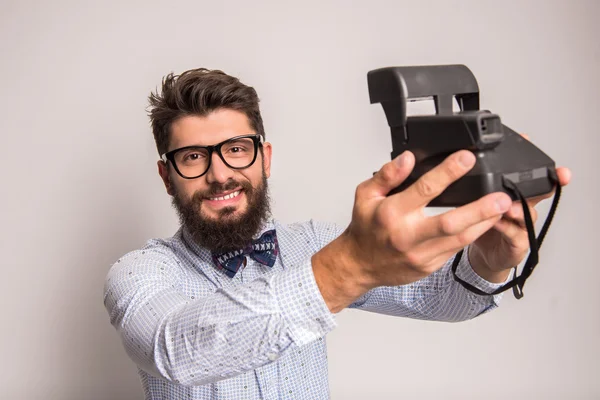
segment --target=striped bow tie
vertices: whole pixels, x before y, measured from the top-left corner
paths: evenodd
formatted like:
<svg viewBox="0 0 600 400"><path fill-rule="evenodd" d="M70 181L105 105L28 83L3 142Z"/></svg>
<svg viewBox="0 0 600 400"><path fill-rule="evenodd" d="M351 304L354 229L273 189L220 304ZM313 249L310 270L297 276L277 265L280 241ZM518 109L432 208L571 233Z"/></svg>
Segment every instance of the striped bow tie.
<svg viewBox="0 0 600 400"><path fill-rule="evenodd" d="M276 260L279 249L275 230L270 230L263 233L260 238L255 240L245 248L237 250L218 253L212 253L213 261L217 267L225 270L226 275L233 278L241 266L246 256L247 255L262 264L272 267Z"/></svg>

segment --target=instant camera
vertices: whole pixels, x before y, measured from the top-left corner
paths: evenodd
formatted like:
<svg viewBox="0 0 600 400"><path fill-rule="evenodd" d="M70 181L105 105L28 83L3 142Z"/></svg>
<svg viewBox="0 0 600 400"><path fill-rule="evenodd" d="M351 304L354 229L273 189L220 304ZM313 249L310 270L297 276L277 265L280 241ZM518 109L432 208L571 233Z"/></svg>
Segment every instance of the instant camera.
<svg viewBox="0 0 600 400"><path fill-rule="evenodd" d="M554 161L533 144L502 123L500 116L487 110L480 110L479 87L473 74L465 65L434 65L420 66L387 67L369 71L367 75L370 104L381 103L391 130L392 142L392 159L409 149L415 156L416 164L409 177L399 186L391 191L389 195L402 191L424 174L441 163L450 154L462 149L471 150L476 156L476 164L467 174L453 183L441 194L429 203L429 207L450 207L461 206L476 200L489 193L502 191L510 195L513 201L520 200L523 206L529 237L531 252L520 276L515 268L513 280L492 293L486 293L455 277L466 288L480 295L496 294L512 287L517 298L522 297L522 287L538 261L538 250L548 229L557 206L560 192ZM540 235L536 238L526 199L549 193L556 187L556 192L551 209ZM434 115L407 116L407 101L433 97L436 111ZM455 273L462 252L456 256L453 268ZM460 112L453 112L453 99L459 104Z"/></svg>
<svg viewBox="0 0 600 400"><path fill-rule="evenodd" d="M526 199L551 192L555 185L555 162L532 143L502 123L499 115L479 109L479 89L474 74L464 65L436 65L381 68L368 72L368 88L371 103L381 103L391 130L392 142L392 159L406 150L413 152L417 163L408 179L401 185L393 190L390 194L403 190L425 173L439 164L452 153L462 149L470 150L478 157L475 166L463 177L451 185L428 205L434 207L447 207L460 206L476 200L489 193L503 191L509 194L514 201L518 199L514 192L506 187L506 180L514 182ZM407 116L407 101L433 97L436 115ZM460 108L460 112L453 112L454 97Z"/></svg>

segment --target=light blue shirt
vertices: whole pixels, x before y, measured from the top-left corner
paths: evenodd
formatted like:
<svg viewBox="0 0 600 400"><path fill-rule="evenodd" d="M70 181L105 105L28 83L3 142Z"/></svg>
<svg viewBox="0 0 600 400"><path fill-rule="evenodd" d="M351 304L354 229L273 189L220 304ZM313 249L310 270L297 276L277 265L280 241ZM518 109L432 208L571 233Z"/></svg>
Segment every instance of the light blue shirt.
<svg viewBox="0 0 600 400"><path fill-rule="evenodd" d="M150 240L140 249L127 253L111 267L105 282L104 304L130 358L137 364L146 399L329 399L326 343L325 335L336 327L336 317L328 309L315 282L310 257L340 234L341 230L333 224L312 221L287 225L272 219L259 233L275 228L280 249L276 264L271 269L247 257L247 264L231 279L214 266L209 251L196 245L182 226L172 238ZM455 281L450 270L452 258L443 268L426 278L408 285L376 288L358 299L351 308L404 317L444 321L459 321L473 318L496 307L501 296L479 296L468 291ZM483 280L471 268L465 252L457 270L458 277L483 290L490 291L500 286Z"/></svg>

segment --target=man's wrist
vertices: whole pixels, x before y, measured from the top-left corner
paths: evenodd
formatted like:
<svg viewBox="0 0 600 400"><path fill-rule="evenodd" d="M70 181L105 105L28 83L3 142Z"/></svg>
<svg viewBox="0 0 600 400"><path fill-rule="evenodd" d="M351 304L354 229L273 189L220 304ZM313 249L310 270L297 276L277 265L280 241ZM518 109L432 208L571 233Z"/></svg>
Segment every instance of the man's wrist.
<svg viewBox="0 0 600 400"><path fill-rule="evenodd" d="M372 283L362 271L359 264L352 255L351 247L344 233L339 237L331 242L312 257L311 261L316 282L327 305L332 313L337 313L346 307L373 287Z"/></svg>
<svg viewBox="0 0 600 400"><path fill-rule="evenodd" d="M484 257L476 246L470 245L467 249L467 259L472 268L475 273L485 280L491 283L502 283L506 281L510 273L510 269L500 270L494 270L488 265Z"/></svg>

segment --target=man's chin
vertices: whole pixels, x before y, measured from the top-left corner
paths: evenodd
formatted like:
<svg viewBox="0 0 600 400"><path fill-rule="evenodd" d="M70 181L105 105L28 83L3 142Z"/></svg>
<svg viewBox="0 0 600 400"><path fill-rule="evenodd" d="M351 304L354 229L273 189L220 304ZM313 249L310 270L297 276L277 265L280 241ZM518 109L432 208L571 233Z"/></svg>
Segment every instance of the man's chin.
<svg viewBox="0 0 600 400"><path fill-rule="evenodd" d="M212 222L233 222L241 220L244 216L246 210L242 210L238 207L224 207L218 210L202 210L201 214L203 218Z"/></svg>
<svg viewBox="0 0 600 400"><path fill-rule="evenodd" d="M211 251L227 249L244 248L260 230L262 225L270 216L270 212L267 179L263 171L263 183L255 189L244 186L241 194L231 204L227 204L227 200L223 203L205 201L202 193L196 192L189 201L183 201L177 193L173 196L172 203L178 213L180 221L189 231L198 245ZM217 187L222 191L228 188Z"/></svg>

